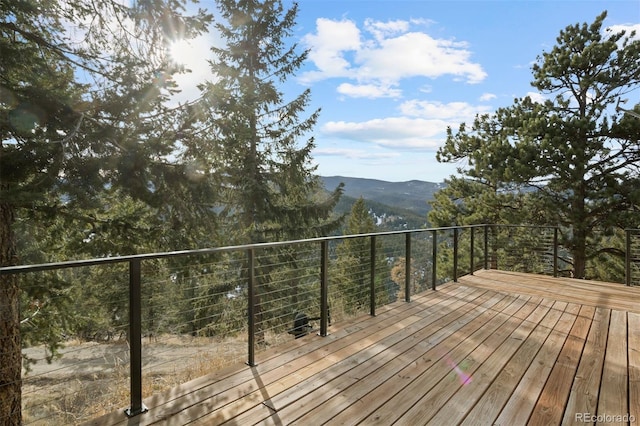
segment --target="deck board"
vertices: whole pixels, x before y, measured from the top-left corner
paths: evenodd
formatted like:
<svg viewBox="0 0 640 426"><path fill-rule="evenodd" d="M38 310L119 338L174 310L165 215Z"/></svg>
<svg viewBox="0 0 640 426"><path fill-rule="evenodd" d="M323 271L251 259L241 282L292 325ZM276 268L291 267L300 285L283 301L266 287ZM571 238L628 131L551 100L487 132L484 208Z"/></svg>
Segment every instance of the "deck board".
<svg viewBox="0 0 640 426"><path fill-rule="evenodd" d="M479 316L475 316L463 328L457 330L431 347L416 363L400 371L398 376L404 380L393 379L380 386L386 395L393 395L384 404L374 411L365 420L365 424L391 424L417 404L425 393L433 389L440 381L449 377L450 381L455 381L453 369L450 365L465 358L472 349L469 342L473 339L483 340L505 321L502 315L497 314L514 300L510 297L498 298L494 297L479 307L482 311ZM375 402L379 404L381 397Z"/></svg>
<svg viewBox="0 0 640 426"><path fill-rule="evenodd" d="M591 323L595 309L590 306L582 306L557 359L529 420L530 425L542 425L559 424L562 420L570 391Z"/></svg>
<svg viewBox="0 0 640 426"><path fill-rule="evenodd" d="M341 360L332 365L330 369L325 368L318 374L309 376L295 386L273 398L280 413L286 413L289 418L295 418L297 410L303 414L307 411L316 407L335 394L335 390L340 390L366 377L387 359L393 359L394 353L386 349L395 345L407 333L439 329L438 321L445 321L437 317L444 318L459 317L464 300L457 300L469 291L453 294L448 300L444 300L442 304L434 305L433 314L405 328L405 334L394 333L381 340L374 350L368 350L364 348L358 352L354 351L354 345L349 346L350 351L341 353ZM255 416L249 417L245 415L238 418L244 424L250 424L261 419ZM314 393L319 388L317 383L330 383L332 390L328 392L323 387L322 392ZM371 359L376 356L375 361ZM480 296L477 292L475 296Z"/></svg>
<svg viewBox="0 0 640 426"><path fill-rule="evenodd" d="M491 386L497 379L505 367L513 358L533 331L535 327L548 312L548 308L528 301L527 308L518 312L530 310L529 314L518 326L503 344L489 357L479 367L471 377L473 379L460 388L430 419L428 423L432 425L453 424L458 424L462 422L470 411L475 407ZM481 413L471 417L486 419L490 416ZM489 405L494 405L495 401L487 399Z"/></svg>
<svg viewBox="0 0 640 426"><path fill-rule="evenodd" d="M552 313L556 313L559 317L551 331L515 389L511 394L505 406L496 420L495 424L506 425L526 424L544 387L566 338L576 316L571 310L575 307L562 302L557 302L552 309Z"/></svg>
<svg viewBox="0 0 640 426"><path fill-rule="evenodd" d="M357 385L346 389L335 397L323 402L314 409L296 420L296 424L318 424L329 420L341 411L348 410L350 406L354 407L350 411L367 412L363 408L370 406L368 401L372 398L365 399L370 393L375 392L374 397L377 405L381 399L405 390L407 384L436 362L436 357L429 356L447 337L459 334L461 340L468 333L458 331L464 328L478 328L481 324L481 320L475 321L480 315L481 306L485 309L489 307L499 305L506 297L502 295L484 293L470 302L452 312L450 316L444 318L438 324L441 328L433 335L426 338L419 338L412 339L416 350L411 351L408 356L398 362L381 365L374 361L370 366L376 369L364 380L359 380Z"/></svg>
<svg viewBox="0 0 640 426"><path fill-rule="evenodd" d="M461 424L466 425L483 425L494 422L500 414L527 370L560 317L561 312L553 308L552 304L540 303L540 309L541 319L538 323L532 324L535 328L514 355L502 369L495 379L480 397L475 405L466 415Z"/></svg>
<svg viewBox="0 0 640 426"><path fill-rule="evenodd" d="M628 325L628 342L629 386L629 414L636 419L640 419L640 315L633 313L627 313Z"/></svg>
<svg viewBox="0 0 640 426"><path fill-rule="evenodd" d="M613 284L509 272L483 270L413 297L411 303L399 302L380 308L376 317L362 316L346 324L333 324L327 337L309 335L258 354L256 367L239 364L189 382L144 400L150 412L127 420L121 410L94 420L91 425L172 425L201 424L320 425L391 424L408 425L433 424L583 424L577 413L608 416L608 421L640 415L640 289Z"/></svg>
<svg viewBox="0 0 640 426"><path fill-rule="evenodd" d="M610 310L605 308L595 308L594 318L591 324L585 348L573 382L562 423L566 425L579 425L585 423L576 418L575 413L596 413L603 366L609 326Z"/></svg>
<svg viewBox="0 0 640 426"><path fill-rule="evenodd" d="M614 310L611 314L610 326L601 386L601 393L598 403L598 413L602 413L606 415L613 415L623 413L628 413L627 397L628 393L627 336L627 329L626 312ZM615 419L611 420L607 419L603 422L598 422L595 424L605 424L622 425L626 423L620 419Z"/></svg>
<svg viewBox="0 0 640 426"><path fill-rule="evenodd" d="M441 366L446 374L438 384L420 398L416 404L399 419L401 424L419 424L436 416L453 396L480 379L477 370L482 365L489 365L488 360L500 350L499 355L508 355L509 345L504 345L508 338L522 322L501 312L496 314L483 328L484 332L472 335L463 342L461 352L467 352L463 359L463 354L445 357L445 363ZM459 405L457 409L464 408L463 404Z"/></svg>

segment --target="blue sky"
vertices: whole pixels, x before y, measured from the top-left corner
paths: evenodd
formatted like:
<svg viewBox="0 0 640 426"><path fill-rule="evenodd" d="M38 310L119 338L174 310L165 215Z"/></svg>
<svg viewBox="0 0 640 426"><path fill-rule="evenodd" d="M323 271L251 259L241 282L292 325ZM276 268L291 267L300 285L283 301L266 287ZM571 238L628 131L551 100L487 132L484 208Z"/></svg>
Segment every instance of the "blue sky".
<svg viewBox="0 0 640 426"><path fill-rule="evenodd" d="M313 90L310 111L321 107L321 116L314 132L316 146L313 155L319 174L372 178L391 181L419 180L440 182L456 172L457 164L439 164L434 153L444 143L447 125L457 129L461 122L471 123L476 113L489 113L500 107L511 105L516 97L539 96L531 86L531 66L539 55L553 47L560 30L575 23L590 23L605 9L609 13L604 26L634 27L640 35L640 1L507 1L351 0L300 0L298 22L293 39L301 48L310 49L309 61L285 87L293 95L309 87ZM194 72L181 82L186 86L206 72L202 52L207 43L217 42L207 38L180 50ZM634 92L628 106L640 102L640 93ZM191 89L185 88L185 97L189 97Z"/></svg>

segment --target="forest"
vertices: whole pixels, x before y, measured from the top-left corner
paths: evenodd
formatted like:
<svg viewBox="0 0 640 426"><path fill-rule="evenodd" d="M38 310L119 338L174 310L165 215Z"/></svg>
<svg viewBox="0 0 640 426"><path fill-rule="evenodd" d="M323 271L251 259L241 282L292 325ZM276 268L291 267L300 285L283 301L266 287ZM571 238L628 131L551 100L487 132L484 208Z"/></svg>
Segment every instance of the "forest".
<svg viewBox="0 0 640 426"><path fill-rule="evenodd" d="M281 0L216 0L216 12L189 7L181 0L152 0L126 5L108 0L67 0L1 3L0 35L0 267L211 247L218 247L374 232L377 228L363 200L356 201L348 214L336 212L344 187L325 189L312 160L314 126L321 110L309 110L311 91L287 98L280 87L300 69L308 54L291 39L299 4L286 8ZM448 132L447 140L437 153L438 161L463 164L436 194L427 218L430 226L490 224L558 225L565 273L573 277L622 282L624 274L624 230L640 226L640 104L626 105L640 86L640 40L635 33L604 31L605 11L591 22L561 29L555 46L540 55L532 68L532 87L549 97L543 103L525 97ZM116 265L73 272L0 275L0 418L3 424L21 424L23 367L30 365L21 352L26 346L45 345L52 358L68 339L95 340L126 339L127 270ZM246 257L217 253L192 264L181 258L145 263L153 279L144 282L147 333L215 336L245 327L246 318L242 296L248 268ZM395 301L404 278L401 240L372 249L364 239L345 239L330 249L335 285L332 310L348 315L367 309L365 274L375 265L378 304ZM256 313L263 320L264 330L285 331L297 306L317 308L308 287L316 285L316 250L283 248L264 251L255 266L262 299L275 307ZM213 29L223 37L224 47L211 47L210 79L200 82L198 99L178 105L170 101L178 90L174 77L187 71L169 55L173 41L195 37ZM416 288L426 288L430 251L426 239L416 243ZM442 240L441 261L450 262L449 243ZM284 297L296 306L277 306Z"/></svg>

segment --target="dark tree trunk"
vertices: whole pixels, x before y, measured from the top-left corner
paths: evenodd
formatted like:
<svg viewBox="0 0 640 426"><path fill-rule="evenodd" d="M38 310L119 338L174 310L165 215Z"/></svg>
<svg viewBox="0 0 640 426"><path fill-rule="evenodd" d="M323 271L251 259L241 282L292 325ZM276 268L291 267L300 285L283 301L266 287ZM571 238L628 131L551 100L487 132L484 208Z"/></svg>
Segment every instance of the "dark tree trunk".
<svg viewBox="0 0 640 426"><path fill-rule="evenodd" d="M21 405L21 351L19 305L19 294L18 281L16 275L1 275L0 280L0 352L1 356L0 369L0 425L18 425L22 424ZM15 242L12 231L15 216L13 207L9 203L0 202L0 266L12 266L16 261Z"/></svg>
<svg viewBox="0 0 640 426"><path fill-rule="evenodd" d="M573 277L580 279L586 279L586 238L584 235L580 235L574 240L573 261Z"/></svg>

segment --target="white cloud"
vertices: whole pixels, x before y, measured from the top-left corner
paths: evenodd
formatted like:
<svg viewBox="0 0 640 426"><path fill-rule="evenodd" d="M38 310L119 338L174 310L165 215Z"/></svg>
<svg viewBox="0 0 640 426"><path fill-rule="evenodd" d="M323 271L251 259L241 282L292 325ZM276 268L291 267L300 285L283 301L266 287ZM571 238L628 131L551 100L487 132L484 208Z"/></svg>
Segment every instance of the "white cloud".
<svg viewBox="0 0 640 426"><path fill-rule="evenodd" d="M480 96L479 100L483 102L489 101L496 98L498 97L494 94L490 93L485 93Z"/></svg>
<svg viewBox="0 0 640 426"><path fill-rule="evenodd" d="M526 97L530 97L533 102L539 103L541 104L545 102L546 100L545 96L537 92L527 92L525 96Z"/></svg>
<svg viewBox="0 0 640 426"><path fill-rule="evenodd" d="M626 36L630 36L632 31L635 31L635 36L630 40L640 40L640 22L635 24L625 24L613 25L606 28L605 31L614 34L616 34L622 31L626 31Z"/></svg>
<svg viewBox="0 0 640 426"><path fill-rule="evenodd" d="M356 59L359 64L359 76L374 79L380 79L384 81L397 81L401 79L413 77L425 77L434 79L446 75L453 75L461 78L465 78L468 83L477 83L483 80L486 76L480 65L469 61L470 54L465 43L434 39L427 34L413 32L382 40L377 46L360 50L356 55Z"/></svg>
<svg viewBox="0 0 640 426"><path fill-rule="evenodd" d="M443 143L442 138L437 137L446 131L447 126L455 124L439 119L431 119L400 117L389 117L391 118L375 119L363 122L357 122L335 121L326 123L322 129L323 135L356 141L370 143L387 148L417 150L435 150Z"/></svg>
<svg viewBox="0 0 640 426"><path fill-rule="evenodd" d="M473 120L477 114L490 112L491 108L487 106L475 106L465 102L457 102L443 103L435 101L430 101L410 100L401 104L399 108L402 114L411 117L420 117L434 119L439 119L458 122Z"/></svg>
<svg viewBox="0 0 640 426"><path fill-rule="evenodd" d="M310 48L309 58L315 65L319 71L308 73L303 78L303 80L317 81L324 78L339 77L344 77L353 74L350 69L351 65L348 60L344 58L344 52L359 50L361 45L360 36L360 31L354 23L348 20L336 21L323 18L316 19L316 34L308 34L303 37L302 42Z"/></svg>
<svg viewBox="0 0 640 426"><path fill-rule="evenodd" d="M358 98L397 98L401 96L401 91L397 89L388 86L372 84L364 84L356 85L349 83L341 83L337 89L338 93L351 97Z"/></svg>
<svg viewBox="0 0 640 426"><path fill-rule="evenodd" d="M447 127L457 128L461 122L470 122L474 120L476 115L491 112L491 107L483 105L474 105L463 102L457 102L443 103L434 101L411 100L401 103L398 107L401 116L374 119L360 122L338 121L330 121L321 128L323 136L364 143L368 143L380 147L389 148L399 151L408 150L435 151L445 142Z"/></svg>
<svg viewBox="0 0 640 426"><path fill-rule="evenodd" d="M302 41L310 50L309 59L317 69L302 73L301 80L307 83L335 77L351 78L361 85L393 86L398 84L400 80L415 77L421 77L433 79L449 75L471 84L483 81L487 75L480 64L471 61L471 52L467 43L448 39L437 39L424 32L410 31L412 25L423 24L425 21L390 21L384 22L367 19L364 24L365 34L360 30L354 21L346 20L336 21L320 17L316 22L316 31L303 37ZM354 95L361 96L358 91L353 91ZM381 96L387 96L387 92L382 92Z"/></svg>
<svg viewBox="0 0 640 426"><path fill-rule="evenodd" d="M400 154L396 152L384 151L386 152L372 152L369 150L361 150L349 148L318 148L313 151L313 156L329 156L342 157L355 160L387 159L396 158L400 156Z"/></svg>
<svg viewBox="0 0 640 426"><path fill-rule="evenodd" d="M410 23L408 21L400 20L385 22L375 21L369 18L365 20L364 25L365 29L373 35L376 40L380 41L387 37L395 34L402 33L408 31Z"/></svg>

